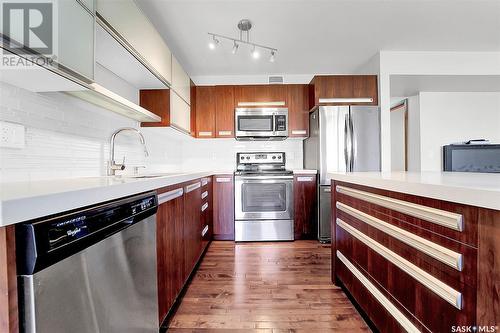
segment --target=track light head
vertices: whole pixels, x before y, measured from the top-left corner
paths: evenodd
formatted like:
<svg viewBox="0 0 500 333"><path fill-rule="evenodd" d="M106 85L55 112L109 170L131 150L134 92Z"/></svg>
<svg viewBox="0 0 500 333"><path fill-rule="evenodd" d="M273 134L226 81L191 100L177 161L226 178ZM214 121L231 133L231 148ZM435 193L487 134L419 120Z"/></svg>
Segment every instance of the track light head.
<svg viewBox="0 0 500 333"><path fill-rule="evenodd" d="M252 51L251 50L251 54L254 59L258 59L260 58L260 54L258 50L256 48L254 44Z"/></svg>
<svg viewBox="0 0 500 333"><path fill-rule="evenodd" d="M275 51L273 50L271 50L271 54L269 60L270 62L274 63L275 61Z"/></svg>
<svg viewBox="0 0 500 333"><path fill-rule="evenodd" d="M232 51L231 50L232 54L236 54L237 51L239 47L239 44L234 41Z"/></svg>
<svg viewBox="0 0 500 333"><path fill-rule="evenodd" d="M217 48L220 42L215 36L216 35L212 35L212 38L210 40L208 45L211 50L213 50Z"/></svg>

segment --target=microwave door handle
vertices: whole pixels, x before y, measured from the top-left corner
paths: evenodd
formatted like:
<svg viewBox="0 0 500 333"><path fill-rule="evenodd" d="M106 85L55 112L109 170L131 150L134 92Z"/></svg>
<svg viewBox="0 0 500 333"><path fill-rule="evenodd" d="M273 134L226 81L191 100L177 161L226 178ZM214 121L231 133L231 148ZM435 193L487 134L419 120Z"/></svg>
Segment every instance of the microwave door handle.
<svg viewBox="0 0 500 333"><path fill-rule="evenodd" d="M274 112L272 115L272 127L273 135L276 135L276 115Z"/></svg>

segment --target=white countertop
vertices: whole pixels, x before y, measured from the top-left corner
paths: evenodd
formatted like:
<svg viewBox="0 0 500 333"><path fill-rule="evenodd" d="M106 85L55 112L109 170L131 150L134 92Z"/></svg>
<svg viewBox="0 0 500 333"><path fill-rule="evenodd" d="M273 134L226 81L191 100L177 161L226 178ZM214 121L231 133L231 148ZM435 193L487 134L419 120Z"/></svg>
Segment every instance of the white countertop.
<svg viewBox="0 0 500 333"><path fill-rule="evenodd" d="M0 227L87 206L172 185L211 175L219 174L221 172L194 172L190 173L176 173L164 174L160 177L153 178L109 177L95 177L41 181L0 183L0 208L1 214Z"/></svg>
<svg viewBox="0 0 500 333"><path fill-rule="evenodd" d="M492 209L500 210L500 174L444 172L355 172L353 173L328 173L328 178L350 183L426 197Z"/></svg>

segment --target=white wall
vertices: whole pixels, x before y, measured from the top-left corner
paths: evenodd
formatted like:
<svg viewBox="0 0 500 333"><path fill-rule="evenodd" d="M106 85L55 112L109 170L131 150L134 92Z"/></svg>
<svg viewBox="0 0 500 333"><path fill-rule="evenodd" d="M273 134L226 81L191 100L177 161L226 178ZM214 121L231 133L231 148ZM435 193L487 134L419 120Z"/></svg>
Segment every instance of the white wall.
<svg viewBox="0 0 500 333"><path fill-rule="evenodd" d="M116 129L123 127L132 127L139 128L138 122L85 102L63 93L35 93L0 82L0 120L25 125L25 145L24 149L0 148L0 176L3 181L46 180L60 178L106 176L106 166L109 159L109 138ZM224 171L232 171L235 167L235 154L239 151L286 151L289 168L302 168L302 141L290 139L282 142L239 142L233 139L193 139L172 129L164 128L142 128L150 154L146 159L137 137L132 133L117 137L115 158L119 163L126 155L127 172L131 172L134 166L146 165L146 172L163 172L219 170Z"/></svg>
<svg viewBox="0 0 500 333"><path fill-rule="evenodd" d="M420 92L418 96L410 97L408 105L409 115L409 171L442 171L442 146L452 143L461 142L471 139L483 138L488 139L493 143L500 143L500 93L457 92Z"/></svg>
<svg viewBox="0 0 500 333"><path fill-rule="evenodd" d="M391 122L391 170L396 171L405 171L405 113L404 108L390 112Z"/></svg>

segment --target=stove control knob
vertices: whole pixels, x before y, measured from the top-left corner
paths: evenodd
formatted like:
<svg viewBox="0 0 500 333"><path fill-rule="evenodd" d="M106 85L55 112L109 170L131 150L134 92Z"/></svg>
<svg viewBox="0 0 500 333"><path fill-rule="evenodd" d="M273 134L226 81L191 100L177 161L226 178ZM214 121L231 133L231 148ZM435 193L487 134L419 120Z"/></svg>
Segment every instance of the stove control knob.
<svg viewBox="0 0 500 333"><path fill-rule="evenodd" d="M283 157L279 156L278 155L278 159L281 159Z"/></svg>
<svg viewBox="0 0 500 333"><path fill-rule="evenodd" d="M272 156L273 161L275 158L276 160L276 156Z"/></svg>
<svg viewBox="0 0 500 333"><path fill-rule="evenodd" d="M250 158L250 156L247 156L246 159L249 160Z"/></svg>

